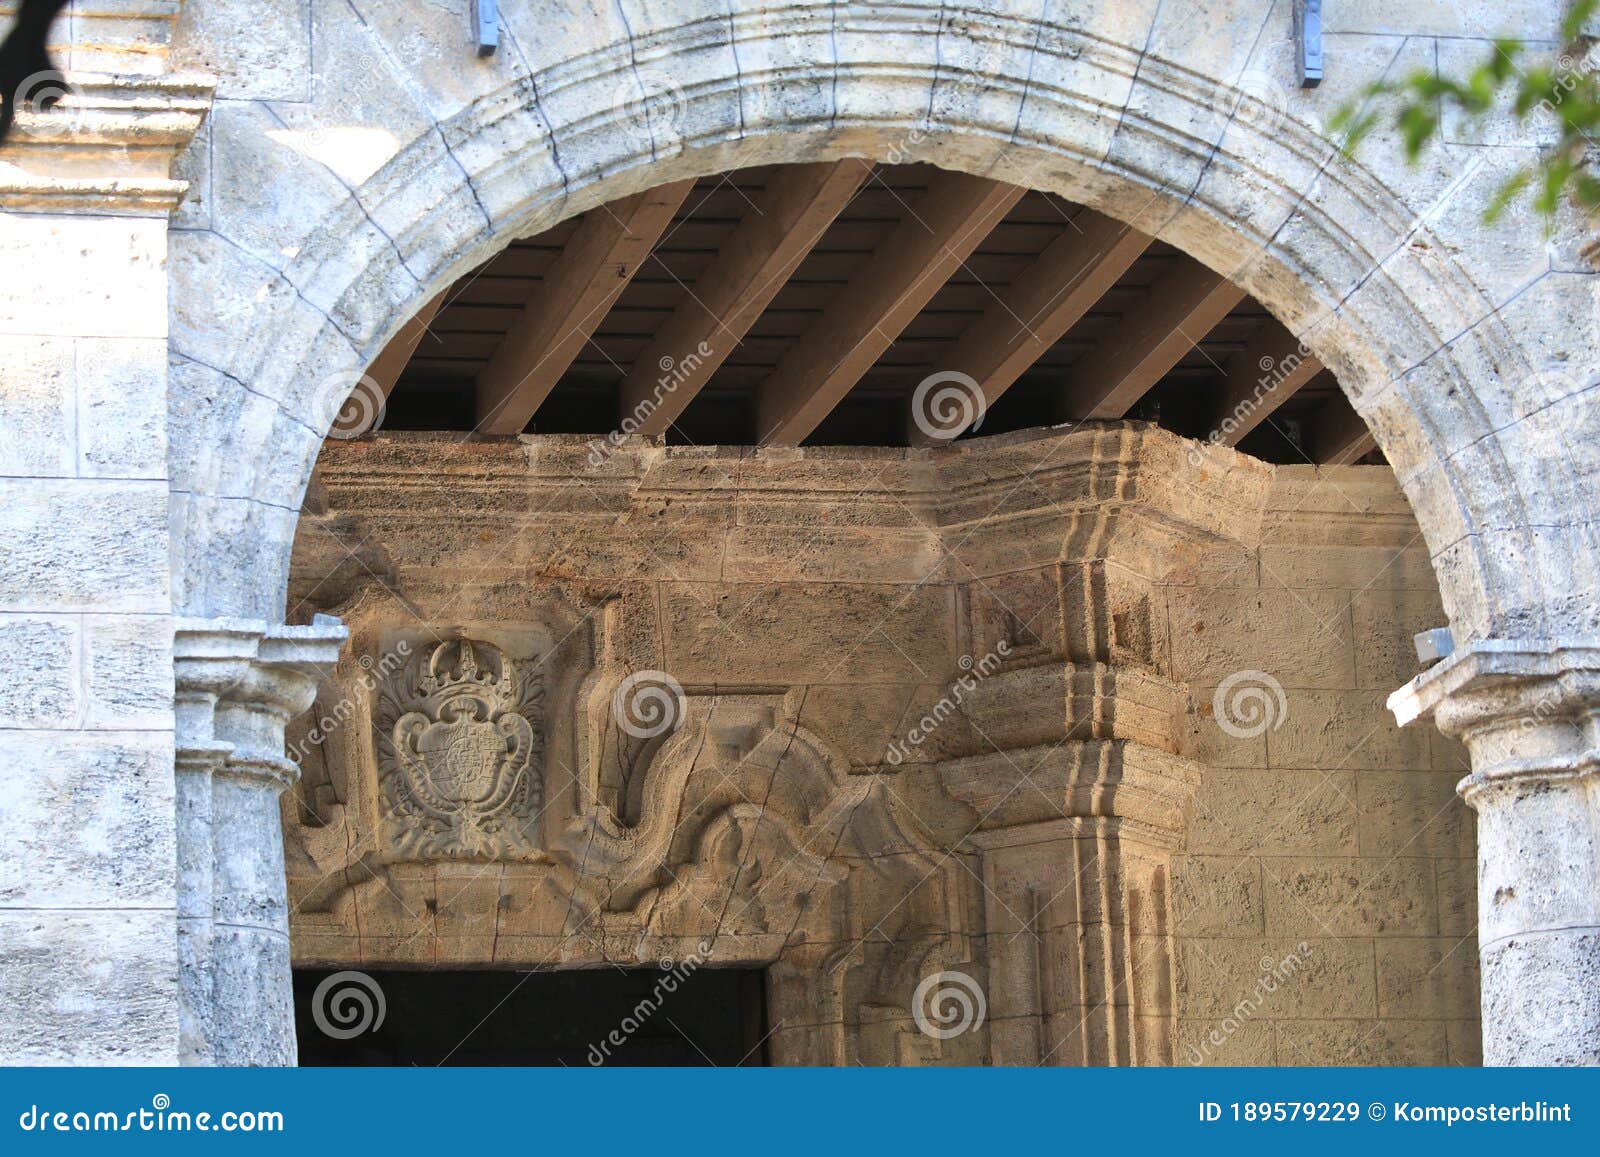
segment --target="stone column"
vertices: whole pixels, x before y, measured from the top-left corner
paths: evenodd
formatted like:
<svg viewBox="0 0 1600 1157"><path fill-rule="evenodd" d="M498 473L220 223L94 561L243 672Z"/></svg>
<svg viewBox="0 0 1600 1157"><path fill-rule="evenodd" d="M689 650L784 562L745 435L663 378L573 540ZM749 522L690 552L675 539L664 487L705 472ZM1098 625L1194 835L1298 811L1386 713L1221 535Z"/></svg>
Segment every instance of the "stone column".
<svg viewBox="0 0 1600 1157"><path fill-rule="evenodd" d="M293 1065L296 1059L288 936L288 916L279 795L294 782L299 769L284 756L283 733L289 719L310 707L318 682L331 672L346 634L339 620L320 615L310 627L289 627L245 620L183 620L176 630L178 931L181 969L180 1054L183 1063L202 1065Z"/></svg>
<svg viewBox="0 0 1600 1157"><path fill-rule="evenodd" d="M1457 788L1478 816L1478 906L1485 1065L1600 1065L1600 762L1600 646L1551 640L1490 640L1469 644L1394 693L1388 703L1402 724L1429 713L1442 731L1466 743L1474 770Z"/></svg>

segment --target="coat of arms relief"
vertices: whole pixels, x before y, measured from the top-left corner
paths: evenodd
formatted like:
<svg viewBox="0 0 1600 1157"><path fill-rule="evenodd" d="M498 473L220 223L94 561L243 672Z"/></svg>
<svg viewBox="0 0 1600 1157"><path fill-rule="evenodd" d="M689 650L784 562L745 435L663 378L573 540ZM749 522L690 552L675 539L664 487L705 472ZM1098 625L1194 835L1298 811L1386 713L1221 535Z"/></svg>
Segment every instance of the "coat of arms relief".
<svg viewBox="0 0 1600 1157"><path fill-rule="evenodd" d="M516 660L491 643L459 637L421 648L402 669L380 686L374 722L384 842L397 859L520 859L539 855L538 820L544 797L543 675L538 661Z"/></svg>

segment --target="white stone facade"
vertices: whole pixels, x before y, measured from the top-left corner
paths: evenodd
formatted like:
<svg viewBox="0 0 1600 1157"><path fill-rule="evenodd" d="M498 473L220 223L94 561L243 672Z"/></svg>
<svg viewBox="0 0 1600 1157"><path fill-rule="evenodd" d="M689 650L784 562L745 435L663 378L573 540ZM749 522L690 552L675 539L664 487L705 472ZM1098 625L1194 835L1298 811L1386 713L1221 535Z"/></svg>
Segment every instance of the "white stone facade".
<svg viewBox="0 0 1600 1157"><path fill-rule="evenodd" d="M0 163L1 630L22 662L0 704L1 836L12 850L0 890L0 1049L16 1062L244 1062L286 1059L287 928L271 789L282 727L334 656L337 627L282 627L295 524L325 432L351 381L423 302L510 241L627 193L739 166L836 158L913 159L1056 192L1167 240L1247 288L1329 365L1376 436L1417 516L1458 651L1395 699L1402 717L1428 712L1472 751L1468 800L1479 812L1485 1060L1495 1064L1600 1062L1600 822L1596 818L1600 451L1594 282L1585 223L1565 213L1550 234L1521 211L1486 227L1480 209L1543 139L1508 119L1479 130L1452 124L1416 169L1380 134L1353 163L1319 129L1342 100L1390 69L1468 66L1497 34L1549 41L1559 16L1552 0L1343 2L1328 9L1326 82L1307 92L1294 83L1289 4L1265 0L1009 3L502 2L499 54L475 56L466 2L257 4L236 0L82 0L58 32L79 96L58 114L26 115ZM664 115L630 119L642 96Z"/></svg>

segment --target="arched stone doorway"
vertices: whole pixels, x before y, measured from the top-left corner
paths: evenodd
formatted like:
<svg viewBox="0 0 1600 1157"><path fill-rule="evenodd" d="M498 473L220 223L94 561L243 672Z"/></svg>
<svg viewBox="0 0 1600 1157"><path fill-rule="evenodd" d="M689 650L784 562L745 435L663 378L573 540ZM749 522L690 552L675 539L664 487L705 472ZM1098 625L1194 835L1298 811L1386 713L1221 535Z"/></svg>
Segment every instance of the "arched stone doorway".
<svg viewBox="0 0 1600 1157"><path fill-rule="evenodd" d="M356 186L322 181L295 210L297 240L269 261L246 244L230 255L225 228L176 235L174 344L203 396L221 375L247 385L257 400L204 414L214 427L196 430L193 499L179 508L179 534L195 543L182 603L195 612L277 613L293 512L335 408L328 403L328 380L360 371L443 284L519 237L598 204L676 180L772 161L918 158L943 167L1058 193L1170 242L1248 289L1333 369L1395 468L1437 560L1447 609L1463 637L1532 625L1556 633L1551 607L1585 627L1591 610L1557 582L1551 598L1536 542L1489 549L1496 532L1548 522L1500 506L1579 497L1574 453L1506 457L1494 435L1576 399L1569 373L1540 373L1542 360L1480 283L1488 279L1430 240L1432 198L1403 169L1383 183L1294 118L1268 115L1224 80L1198 85L1175 64L1125 48L1120 16L1070 30L975 12L927 22L883 12L855 13L838 62L814 63L796 49L795 35L824 38L809 9L775 9L735 26L734 44L769 63L760 73L734 67L733 45L715 20L666 25L571 57L553 73L570 120L554 116L526 82L499 85L413 137L389 127L392 155L383 167ZM639 132L630 44L650 44L651 60L674 62L669 140ZM270 556L250 587L207 572L210 536L244 529ZM1586 294L1586 283L1539 276L1530 292ZM1476 478L1504 480L1499 504L1477 510ZM1515 404L1500 384L1511 377L1536 394ZM898 35L895 54L876 57L874 35ZM958 78L981 64L986 82L977 92ZM1492 456L1464 477L1466 448ZM255 321L242 336L226 320L249 314ZM209 499L225 503L213 529ZM371 49L361 36L339 49Z"/></svg>
<svg viewBox="0 0 1600 1157"><path fill-rule="evenodd" d="M373 88L353 90L362 114L328 91L307 104L291 159L238 129L257 111L249 92L213 124L212 219L173 236L173 347L175 606L194 622L180 634L180 757L240 777L273 761L274 731L300 692L255 686L215 735L234 755L209 748L215 688L185 697L186 663L198 653L293 682L326 658L333 629L278 630L297 509L329 420L328 383L357 374L441 284L518 236L595 205L669 181L759 162L892 157L911 146L939 166L1048 189L1122 219L1137 189L1140 228L1188 251L1257 296L1332 369L1374 431L1418 514L1458 642L1501 640L1476 662L1498 679L1562 679L1588 652L1548 640L1593 637L1595 609L1572 580L1593 568L1592 475L1571 432L1587 428L1574 368L1589 358L1570 335L1556 344L1569 357L1553 376L1520 335L1568 324L1588 296L1581 275L1544 271L1513 292L1500 282L1492 239L1455 236L1427 215L1433 191L1424 177L1373 174L1347 162L1296 117L1268 118L1234 84L1259 42L1193 35L1228 5L1163 18L1103 11L1047 22L984 10L822 12L803 6L756 9L684 23L641 17L615 36L597 19L589 50L530 36L515 60L471 79L409 72L395 44L445 38L442 28L325 22L326 60L350 76L372 61ZM328 178L314 152L341 127L388 134L381 168ZM629 132L630 85L646 85L640 65L672 61L671 122ZM1535 721L1543 750L1584 751L1581 701L1562 690L1559 708ZM284 180L305 198L290 211L252 199L247 189L256 164L288 165ZM254 799L232 813L251 826L271 814ZM532 13L507 4L507 24L528 32ZM1520 906L1504 928L1544 926ZM1504 730L1472 721L1468 737L1491 739ZM1555 1056L1536 1043L1499 1056ZM238 676L216 685L239 695ZM1586 951L1562 939L1558 954Z"/></svg>

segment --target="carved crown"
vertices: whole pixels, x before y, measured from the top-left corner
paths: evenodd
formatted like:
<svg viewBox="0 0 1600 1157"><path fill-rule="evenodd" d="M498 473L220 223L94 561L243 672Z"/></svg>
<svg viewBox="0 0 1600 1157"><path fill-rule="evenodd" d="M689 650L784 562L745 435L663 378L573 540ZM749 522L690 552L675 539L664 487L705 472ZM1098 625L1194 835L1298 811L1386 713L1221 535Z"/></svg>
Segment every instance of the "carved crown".
<svg viewBox="0 0 1600 1157"><path fill-rule="evenodd" d="M464 692L476 695L486 693L498 697L502 673L491 666L480 665L475 648L468 639L444 641L435 646L428 658L425 673L417 682L415 690L427 698L446 698Z"/></svg>

